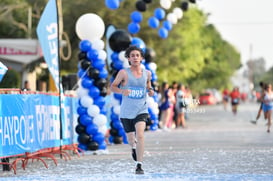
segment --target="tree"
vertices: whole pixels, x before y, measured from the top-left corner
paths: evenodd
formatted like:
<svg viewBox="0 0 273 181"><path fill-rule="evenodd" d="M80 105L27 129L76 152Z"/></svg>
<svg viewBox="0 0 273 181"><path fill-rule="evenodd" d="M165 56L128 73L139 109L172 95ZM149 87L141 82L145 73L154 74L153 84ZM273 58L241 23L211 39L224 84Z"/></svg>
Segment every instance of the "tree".
<svg viewBox="0 0 273 181"><path fill-rule="evenodd" d="M20 84L19 78L19 74L18 72L14 70L9 68L5 75L4 76L1 82L0 83L0 88L19 88L19 82Z"/></svg>
<svg viewBox="0 0 273 181"><path fill-rule="evenodd" d="M158 68L157 73L160 82L165 81L175 81L187 84L194 90L198 92L204 88L211 87L219 88L224 87L229 84L229 77L237 70L240 65L240 56L236 49L222 38L213 25L207 25L207 16L201 11L193 6L188 11L184 11L183 18L178 21L178 23L173 25L173 28L166 39L160 38L157 33L158 29L153 29L149 27L147 21L149 17L153 16L154 9L160 6L158 1L154 1L148 5L146 12L142 12L143 20L140 24L141 28L139 33L131 36L140 37L145 43L147 47L154 49L156 53L155 62ZM135 1L121 1L120 6L117 10L111 10L105 7L104 1L96 0L82 0L80 1L62 1L64 31L67 32L72 48L72 56L70 60L61 62L61 70L68 72L77 72L78 56L79 50L78 46L80 41L75 32L75 25L79 17L86 13L93 13L97 14L103 19L106 26L113 24L116 28L127 30L127 25L131 22L130 15L134 10L136 12ZM33 26L32 37L35 38L37 36L35 31L40 17L48 0L35 1L37 0L20 0L18 3L14 0L11 1L5 0L4 3L10 6L16 4L22 7L32 7ZM14 27L12 36L9 32L2 30L3 36L12 38L19 37L26 37L27 33L18 27ZM13 14L14 19L27 24L26 20L27 18L26 8L17 8L17 15ZM179 7L181 2L173 2L171 7ZM5 22L7 26L13 26L7 22ZM0 20L1 28L4 22ZM18 17L19 13L22 16Z"/></svg>

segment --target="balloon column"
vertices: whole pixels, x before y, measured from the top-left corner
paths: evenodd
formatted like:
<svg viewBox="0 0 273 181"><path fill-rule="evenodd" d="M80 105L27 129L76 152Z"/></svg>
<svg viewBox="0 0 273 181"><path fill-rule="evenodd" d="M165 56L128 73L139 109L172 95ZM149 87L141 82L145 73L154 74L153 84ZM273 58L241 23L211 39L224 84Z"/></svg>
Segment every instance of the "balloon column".
<svg viewBox="0 0 273 181"><path fill-rule="evenodd" d="M155 93L153 97L148 97L147 103L148 101L148 109L151 122L150 129L150 130L154 130L153 131L158 129L158 114L159 116L158 96L157 91L158 93L158 87L156 71L157 67L156 63L154 62L155 52L154 50L150 48L146 48L145 51L145 62L144 64L146 69L151 71L152 75L151 82L153 87L155 91Z"/></svg>
<svg viewBox="0 0 273 181"><path fill-rule="evenodd" d="M76 33L81 40L79 44L80 53L79 54L78 75L79 79L77 93L79 100L77 111L78 115L78 124L75 131L79 134L78 138L79 146L82 150L90 150L94 151L98 149L101 150L106 150L105 136L107 129L106 124L107 120L105 108L105 97L107 94L107 79L108 73L105 67L106 53L103 49L104 47L104 43L101 39L105 30L105 26L103 20L96 14L89 13L81 16L76 23Z"/></svg>
<svg viewBox="0 0 273 181"><path fill-rule="evenodd" d="M110 36L108 40L110 47L112 51L111 57L111 61L110 65L111 71L110 73L112 74L111 81L112 82L116 76L119 70L125 67L129 66L127 59L126 57L125 59L125 51L129 46L131 44L132 38L130 34L126 31L121 29L116 29ZM112 106L110 116L111 120L110 124L111 128L110 129L110 133L109 142L115 144L128 143L125 132L121 123L119 119L120 110L120 106L122 97L121 94L112 93Z"/></svg>

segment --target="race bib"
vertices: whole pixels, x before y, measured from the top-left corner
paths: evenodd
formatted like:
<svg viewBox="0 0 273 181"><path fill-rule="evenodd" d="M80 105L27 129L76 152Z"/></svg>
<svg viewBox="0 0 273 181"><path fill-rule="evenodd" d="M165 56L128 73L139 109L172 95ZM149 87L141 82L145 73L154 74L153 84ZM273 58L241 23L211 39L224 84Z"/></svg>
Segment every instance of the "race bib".
<svg viewBox="0 0 273 181"><path fill-rule="evenodd" d="M146 92L145 90L146 90L145 88L131 87L129 87L130 91L131 91L129 95L128 96L129 98L136 99L140 99L144 98L144 96Z"/></svg>

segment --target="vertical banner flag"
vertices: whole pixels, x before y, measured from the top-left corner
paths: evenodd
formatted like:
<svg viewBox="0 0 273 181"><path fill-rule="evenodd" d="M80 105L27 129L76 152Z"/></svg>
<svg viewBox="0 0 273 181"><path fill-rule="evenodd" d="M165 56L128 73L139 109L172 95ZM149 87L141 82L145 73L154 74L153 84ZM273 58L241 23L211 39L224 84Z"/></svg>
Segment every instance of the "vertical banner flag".
<svg viewBox="0 0 273 181"><path fill-rule="evenodd" d="M2 79L6 73L8 69L0 60L0 81L1 83Z"/></svg>
<svg viewBox="0 0 273 181"><path fill-rule="evenodd" d="M54 80L57 89L59 89L59 61L58 32L58 20L56 2L55 0L49 0L49 1L46 6L39 22L37 29L38 38L42 49L45 60L49 68L49 70Z"/></svg>

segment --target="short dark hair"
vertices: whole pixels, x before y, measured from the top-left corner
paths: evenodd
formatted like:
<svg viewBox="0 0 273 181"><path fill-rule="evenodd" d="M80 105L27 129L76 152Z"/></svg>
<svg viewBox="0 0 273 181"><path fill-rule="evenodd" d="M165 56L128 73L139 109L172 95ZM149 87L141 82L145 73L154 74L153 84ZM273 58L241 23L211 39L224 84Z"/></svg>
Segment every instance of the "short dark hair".
<svg viewBox="0 0 273 181"><path fill-rule="evenodd" d="M144 53L142 49L136 46L130 46L126 49L125 53L125 57L127 58L131 57L130 56L131 51L135 50L139 51L142 57L144 58Z"/></svg>

